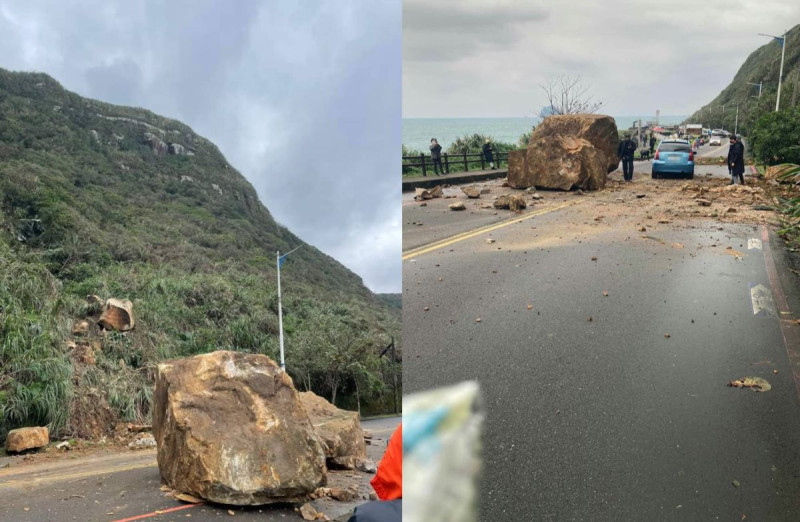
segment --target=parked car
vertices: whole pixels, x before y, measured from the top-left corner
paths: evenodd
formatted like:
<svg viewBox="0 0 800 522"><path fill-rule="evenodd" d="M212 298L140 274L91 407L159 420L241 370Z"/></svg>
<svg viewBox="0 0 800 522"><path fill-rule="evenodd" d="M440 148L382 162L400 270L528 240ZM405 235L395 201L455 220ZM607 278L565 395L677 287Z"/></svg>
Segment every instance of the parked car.
<svg viewBox="0 0 800 522"><path fill-rule="evenodd" d="M688 140L676 139L662 140L659 144L652 162L652 170L651 174L653 179L661 177L664 174L680 174L692 180L694 176L694 155L691 145Z"/></svg>
<svg viewBox="0 0 800 522"><path fill-rule="evenodd" d="M721 145L721 136L717 135L712 135L709 141L709 145L712 146L717 145L717 146Z"/></svg>

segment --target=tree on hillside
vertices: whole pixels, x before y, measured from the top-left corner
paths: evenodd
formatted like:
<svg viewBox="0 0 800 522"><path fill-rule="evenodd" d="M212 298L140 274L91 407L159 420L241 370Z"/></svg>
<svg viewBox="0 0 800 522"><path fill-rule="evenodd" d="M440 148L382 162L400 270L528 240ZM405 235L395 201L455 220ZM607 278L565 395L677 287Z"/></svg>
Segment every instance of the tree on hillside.
<svg viewBox="0 0 800 522"><path fill-rule="evenodd" d="M755 157L764 164L771 165L786 163L800 163L800 108L793 107L774 112L768 112L759 119L752 131L752 144Z"/></svg>
<svg viewBox="0 0 800 522"><path fill-rule="evenodd" d="M543 119L551 115L578 114L596 113L604 104L603 102L595 101L590 93L591 85L584 84L580 75L565 75L554 79L550 79L545 83L539 85L545 94L547 102L537 114Z"/></svg>

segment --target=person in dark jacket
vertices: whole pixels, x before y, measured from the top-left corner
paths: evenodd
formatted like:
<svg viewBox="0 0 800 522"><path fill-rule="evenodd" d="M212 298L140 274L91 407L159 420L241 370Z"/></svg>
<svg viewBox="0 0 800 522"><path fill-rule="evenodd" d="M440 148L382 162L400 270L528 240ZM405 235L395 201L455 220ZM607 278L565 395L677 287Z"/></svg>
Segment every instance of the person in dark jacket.
<svg viewBox="0 0 800 522"><path fill-rule="evenodd" d="M441 162L441 153L442 147L438 142L436 138L432 138L430 147L431 155L432 161L433 159L434 172L436 175L445 174L445 172Z"/></svg>
<svg viewBox="0 0 800 522"><path fill-rule="evenodd" d="M632 181L633 177L633 161L634 153L637 147L635 143L631 139L629 134L626 134L624 138L620 143L618 147L618 156L622 162L624 178L625 181Z"/></svg>
<svg viewBox="0 0 800 522"><path fill-rule="evenodd" d="M490 165L490 169L494 169L493 154L490 139L487 138L484 143L482 149L485 160Z"/></svg>
<svg viewBox="0 0 800 522"><path fill-rule="evenodd" d="M656 140L655 135L651 133L649 140L649 147L651 155L653 154L655 148Z"/></svg>
<svg viewBox="0 0 800 522"><path fill-rule="evenodd" d="M727 161L732 177L730 184L734 184L737 176L740 180L740 184L744 185L744 147L741 141L741 139L733 135L730 138L730 143Z"/></svg>

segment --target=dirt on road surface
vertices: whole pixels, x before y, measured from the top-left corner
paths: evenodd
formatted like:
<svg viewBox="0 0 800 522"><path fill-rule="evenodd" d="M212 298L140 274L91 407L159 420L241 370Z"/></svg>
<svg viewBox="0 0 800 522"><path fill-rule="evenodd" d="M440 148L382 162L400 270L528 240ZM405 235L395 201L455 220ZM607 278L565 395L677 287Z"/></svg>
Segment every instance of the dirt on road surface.
<svg viewBox="0 0 800 522"><path fill-rule="evenodd" d="M697 227L702 220L705 227L714 222L778 225L779 219L773 209L777 203L772 192L776 189L748 175L746 185L731 185L722 168L707 167L698 169L694 179L651 179L648 174L638 173L632 183L624 182L617 173L610 174L606 189L594 192L530 191L516 190L506 186L503 179L474 184L485 193L478 199L470 199L457 187L445 187L443 198L417 202L408 197L404 200L404 260L421 251L435 246L470 230L488 230L507 221L529 218L532 228L536 227L535 216L575 205L581 207L582 221L563 223L563 229L577 235L588 230L598 231L604 228L630 226L632 234L643 235L663 227ZM494 208L493 200L505 194L523 194L529 206L524 211L516 213ZM465 205L467 211L453 212L448 206L458 201Z"/></svg>

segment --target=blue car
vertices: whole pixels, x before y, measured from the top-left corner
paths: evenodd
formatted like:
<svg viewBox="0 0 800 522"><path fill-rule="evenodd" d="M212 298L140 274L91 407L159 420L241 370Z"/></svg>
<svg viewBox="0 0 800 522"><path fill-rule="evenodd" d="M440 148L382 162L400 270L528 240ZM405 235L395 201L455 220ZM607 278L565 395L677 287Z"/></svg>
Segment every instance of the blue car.
<svg viewBox="0 0 800 522"><path fill-rule="evenodd" d="M656 151L652 164L652 179L658 178L665 174L676 174L685 176L689 179L693 179L694 175L694 155L690 143L686 140L680 139L662 140Z"/></svg>

